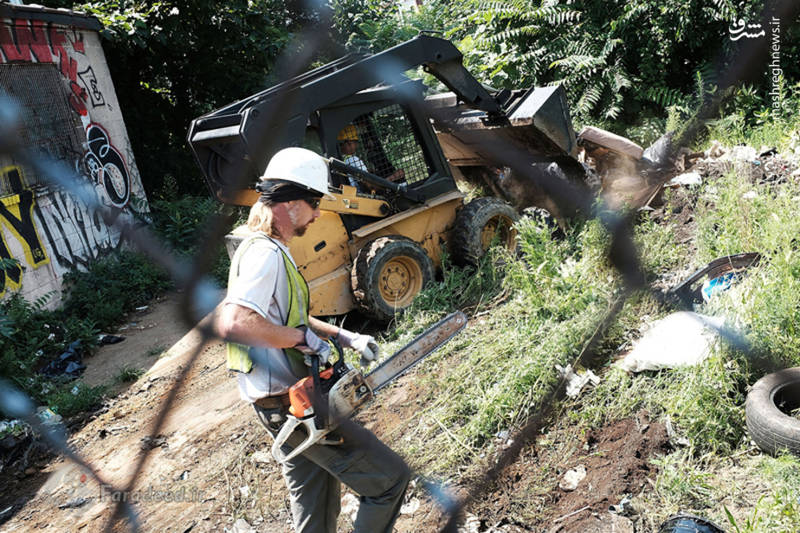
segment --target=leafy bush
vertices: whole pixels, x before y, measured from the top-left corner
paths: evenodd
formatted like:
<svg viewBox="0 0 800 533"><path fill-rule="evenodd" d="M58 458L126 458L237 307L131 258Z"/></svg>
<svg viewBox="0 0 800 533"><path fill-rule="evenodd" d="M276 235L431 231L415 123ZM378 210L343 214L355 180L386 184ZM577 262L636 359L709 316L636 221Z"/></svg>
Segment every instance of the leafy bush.
<svg viewBox="0 0 800 533"><path fill-rule="evenodd" d="M0 315L5 326L0 333L0 375L20 387L33 392L35 396L41 396L37 386L44 382L43 378L34 376L34 372L55 357L61 354L72 341L80 340L83 347L91 347L96 343L97 329L91 318L70 316L60 311L50 311L45 309L46 298L30 303L16 293L0 302Z"/></svg>
<svg viewBox="0 0 800 533"><path fill-rule="evenodd" d="M38 373L46 364L61 354L71 342L79 340L85 356L95 347L98 333L112 329L128 312L149 302L172 284L167 275L147 257L137 252L122 250L91 263L86 270L73 270L65 275L62 305L58 310L45 310L46 297L34 302L28 302L16 293L0 302L0 375L14 383L39 403L49 404L57 413L67 416L95 405L105 392L103 387L87 387L80 382L64 384ZM154 228L180 254L193 254L203 238L199 231L207 218L220 210L218 204L210 198L187 197L175 202L154 201ZM222 276L226 276L228 265L223 246L217 250L215 269ZM137 377L133 371L126 369L122 381Z"/></svg>
<svg viewBox="0 0 800 533"><path fill-rule="evenodd" d="M194 259L201 245L205 244L207 240L204 231L213 217L227 216L232 220L236 219L234 226L244 222L246 218L246 210L223 207L213 198L205 197L186 196L175 200L157 200L152 203L153 228L179 254L189 259ZM210 274L221 286L226 286L230 261L224 243L220 242L213 250L213 259L210 265Z"/></svg>
<svg viewBox="0 0 800 533"><path fill-rule="evenodd" d="M129 251L121 251L90 264L86 271L73 270L65 275L66 295L63 306L63 313L69 316L78 316L91 321L101 330L107 330L119 322L125 313L132 311L136 307L147 303L171 284L164 272L143 255Z"/></svg>

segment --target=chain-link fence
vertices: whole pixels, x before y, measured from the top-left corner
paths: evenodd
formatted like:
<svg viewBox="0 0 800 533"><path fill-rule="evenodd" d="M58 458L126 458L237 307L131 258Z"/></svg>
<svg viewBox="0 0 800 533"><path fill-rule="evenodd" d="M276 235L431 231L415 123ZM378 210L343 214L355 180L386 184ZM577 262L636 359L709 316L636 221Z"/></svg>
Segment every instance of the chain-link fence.
<svg viewBox="0 0 800 533"><path fill-rule="evenodd" d="M134 230L114 209L98 204L87 181L56 160L43 157L41 152L28 150L19 135L19 110L6 99L0 103L0 150L94 208L108 225L116 225L130 242L169 272L183 296L181 321L193 328L202 317L213 312L219 302L216 291L206 277L206 271L229 222L222 217L209 221L206 240L194 259L188 262L176 255L167 252L155 236L147 230ZM609 305L608 310L572 365L595 368L600 363L597 346L631 295L639 291L649 291L658 301L666 298L662 292L649 289L644 282L638 251L634 245L632 217L597 209L594 196L584 189L574 187L554 176L533 172L525 155L499 139L495 142L489 136L481 151L489 155L498 168L509 167L519 176L542 189L566 212L581 211L599 219L611 236L608 259L624 280L624 288ZM404 124L402 108L393 106L360 118L356 125L364 141L361 155L379 176L403 169L408 182L412 183L428 176L427 165L414 135ZM511 437L512 444L499 453L488 469L469 483L460 498L452 499L442 486L430 483L427 487L434 500L439 503L446 518L442 531L455 532L465 510L479 497L488 492L505 468L516 460L523 448L532 445L542 429L551 421L559 401L565 397L566 379L561 379L542 399L520 431ZM122 486L111 486L99 465L90 464L68 445L63 428L46 427L35 415L35 406L28 397L10 384L3 381L0 385L0 406L8 415L25 420L59 453L80 466L103 487L124 493L132 491L150 453L149 449L140 455L127 482ZM707 101L699 113L675 140L673 153L693 140L707 118L714 116L728 88L759 73L764 50L752 51L734 63L732 68L720 74L719 96ZM159 435L176 400L179 390L206 342L216 337L208 320L197 326L203 337L187 360L162 403L150 430L152 439ZM282 79L288 79L305 71L323 42L325 31L310 31L299 37L304 45L299 56L285 57L278 68ZM746 353L753 362L763 361L759 347L748 345L737 331L706 324L729 343ZM136 507L130 502L120 498L106 529L111 531L123 517L135 531L139 526ZM280 124L286 121L286 107L278 103L266 123ZM785 20L793 20L788 14L796 7L785 1L776 12ZM346 438L352 423L343 419L339 431ZM381 139L380 154L370 150L370 140ZM671 305L686 308L686 303L676 299ZM436 116L436 109L428 109L429 116Z"/></svg>

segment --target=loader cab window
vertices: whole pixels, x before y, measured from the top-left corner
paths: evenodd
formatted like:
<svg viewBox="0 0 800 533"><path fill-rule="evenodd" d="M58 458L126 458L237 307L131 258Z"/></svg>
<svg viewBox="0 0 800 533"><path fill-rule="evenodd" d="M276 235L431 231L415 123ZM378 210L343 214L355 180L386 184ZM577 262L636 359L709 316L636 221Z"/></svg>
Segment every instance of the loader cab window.
<svg viewBox="0 0 800 533"><path fill-rule="evenodd" d="M354 161L359 168L363 164L367 171L395 182L412 184L429 178L432 172L411 122L401 106L394 104L359 116L341 130L337 138L340 155L345 162Z"/></svg>

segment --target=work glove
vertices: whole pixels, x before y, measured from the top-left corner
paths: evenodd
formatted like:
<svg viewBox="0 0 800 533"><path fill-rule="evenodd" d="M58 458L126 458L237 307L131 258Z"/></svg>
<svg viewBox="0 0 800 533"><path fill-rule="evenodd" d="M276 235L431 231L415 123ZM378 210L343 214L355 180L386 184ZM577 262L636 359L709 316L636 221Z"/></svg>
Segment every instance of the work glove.
<svg viewBox="0 0 800 533"><path fill-rule="evenodd" d="M300 328L304 333L304 345L297 345L295 348L304 353L304 361L307 366L312 367L312 359L311 354L318 354L320 365L321 366L328 362L331 353L331 349L329 344L314 333L312 329L302 325Z"/></svg>
<svg viewBox="0 0 800 533"><path fill-rule="evenodd" d="M358 352L361 356L360 365L365 367L378 358L380 349L374 337L353 332L340 328L336 337L343 347L350 348Z"/></svg>

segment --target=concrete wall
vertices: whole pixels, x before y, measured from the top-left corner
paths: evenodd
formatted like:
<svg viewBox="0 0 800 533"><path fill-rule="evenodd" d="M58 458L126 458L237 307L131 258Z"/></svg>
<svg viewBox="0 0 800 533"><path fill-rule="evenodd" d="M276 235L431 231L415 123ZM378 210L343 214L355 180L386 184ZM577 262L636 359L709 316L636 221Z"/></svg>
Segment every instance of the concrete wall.
<svg viewBox="0 0 800 533"><path fill-rule="evenodd" d="M62 85L55 84L52 104L32 106L41 109L23 109L26 117L66 117L57 122L75 134L68 144L62 134L36 148L72 168L92 184L97 199L105 205L123 208L122 217L133 218L133 212L148 212L147 202L103 51L97 31L86 29L86 24L71 25L68 17L56 17L58 22L25 18L0 19L0 89L10 90L8 82L3 88L2 69L11 64L17 73L33 72L33 68L22 66L34 63L52 64L35 67L49 69L50 78L57 77ZM20 291L25 298L32 301L49 294L48 308L59 304L63 275L73 267L81 268L121 246L120 234L74 197L52 185L7 154L0 154L0 182L5 185L0 194L0 257L16 258L21 266L0 271L0 296L6 297L13 291ZM39 127L40 122L29 118L23 128ZM17 93L25 82L16 81ZM53 115L60 109L64 115Z"/></svg>

